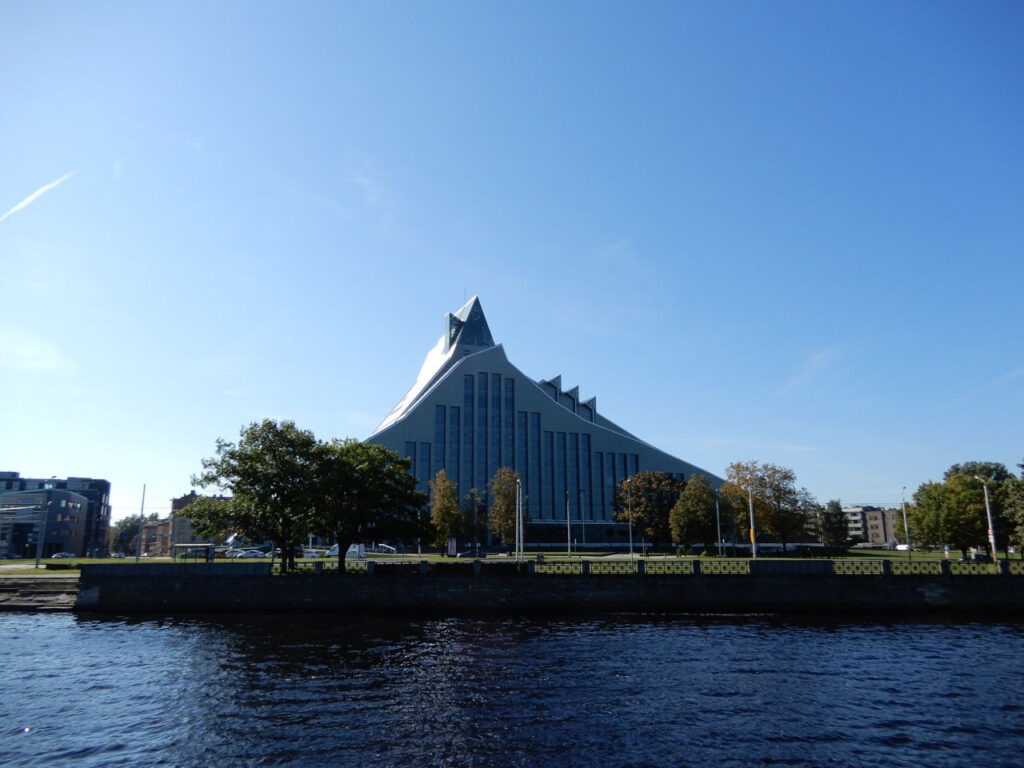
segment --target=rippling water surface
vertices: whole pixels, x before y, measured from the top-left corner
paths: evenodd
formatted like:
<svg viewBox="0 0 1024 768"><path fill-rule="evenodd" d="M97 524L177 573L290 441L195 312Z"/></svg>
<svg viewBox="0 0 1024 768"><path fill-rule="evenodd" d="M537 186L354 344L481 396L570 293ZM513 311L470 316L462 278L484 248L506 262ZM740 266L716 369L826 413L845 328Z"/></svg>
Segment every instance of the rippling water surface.
<svg viewBox="0 0 1024 768"><path fill-rule="evenodd" d="M97 620L65 615L0 614L0 766L320 766L640 766L739 765L942 766L1024 764L1024 625L929 623L809 623L759 617L630 617L593 621L447 619L402 621L345 617L254 617L225 619Z"/></svg>

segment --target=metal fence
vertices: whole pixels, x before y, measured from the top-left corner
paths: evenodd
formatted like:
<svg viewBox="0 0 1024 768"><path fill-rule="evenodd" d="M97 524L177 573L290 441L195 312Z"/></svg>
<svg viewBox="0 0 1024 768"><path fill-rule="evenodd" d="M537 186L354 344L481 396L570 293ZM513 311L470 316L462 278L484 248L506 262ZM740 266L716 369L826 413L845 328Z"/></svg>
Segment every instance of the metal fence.
<svg viewBox="0 0 1024 768"><path fill-rule="evenodd" d="M880 560L876 559L812 560L807 561L762 559L754 560L726 559L711 559L639 558L635 560L597 559L550 560L537 558L529 560L524 570L540 575L583 575L592 576L644 574L653 575L689 576L694 575L723 576L772 574L787 575L888 576L996 576L1002 568L1009 575L1024 576L1024 561L1002 561L998 564L941 560ZM298 561L293 571L283 572L280 561L273 563L273 575L311 575L340 576L337 560ZM366 575L373 561L347 559L345 573ZM494 567L485 561L476 566L486 573L490 567L495 571L507 569L513 563L503 560ZM432 568L420 569L418 562L402 563L401 572L431 572ZM465 563L467 573L472 572L473 563ZM448 569L455 564L445 564Z"/></svg>

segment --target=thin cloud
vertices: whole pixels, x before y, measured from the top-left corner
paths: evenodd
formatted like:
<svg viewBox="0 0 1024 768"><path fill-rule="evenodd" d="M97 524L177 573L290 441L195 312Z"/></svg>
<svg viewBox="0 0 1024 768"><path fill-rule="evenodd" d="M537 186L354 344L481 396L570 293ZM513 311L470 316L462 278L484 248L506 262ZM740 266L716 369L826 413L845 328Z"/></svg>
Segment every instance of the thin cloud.
<svg viewBox="0 0 1024 768"><path fill-rule="evenodd" d="M77 173L77 171L73 171L66 174L60 178L42 187L30 195L5 213L0 218L0 223L13 214L25 208L46 192L56 187Z"/></svg>
<svg viewBox="0 0 1024 768"><path fill-rule="evenodd" d="M55 345L40 337L15 327L0 327L0 368L20 372L51 372L67 369L72 366Z"/></svg>
<svg viewBox="0 0 1024 768"><path fill-rule="evenodd" d="M350 182L362 192L364 203L371 208L379 208L386 207L385 194L385 188L383 184L361 173L355 172L350 175Z"/></svg>
<svg viewBox="0 0 1024 768"><path fill-rule="evenodd" d="M831 369L840 358L840 350L836 348L826 348L811 355L804 363L798 372L777 390L777 394L786 395L800 388L805 384L819 377Z"/></svg>
<svg viewBox="0 0 1024 768"><path fill-rule="evenodd" d="M1009 381L1024 377L1024 366L1022 366L994 377L980 386L962 395L953 402L945 406L947 408L952 407L957 404L974 399L986 394L992 390Z"/></svg>

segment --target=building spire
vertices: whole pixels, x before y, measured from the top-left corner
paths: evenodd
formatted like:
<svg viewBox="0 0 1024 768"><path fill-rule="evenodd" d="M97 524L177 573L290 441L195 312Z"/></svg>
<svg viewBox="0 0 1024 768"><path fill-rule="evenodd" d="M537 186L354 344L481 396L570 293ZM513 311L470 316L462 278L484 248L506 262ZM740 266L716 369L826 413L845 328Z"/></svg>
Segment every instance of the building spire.
<svg viewBox="0 0 1024 768"><path fill-rule="evenodd" d="M495 346L491 333L478 297L474 296L459 310L454 315L449 312L446 316L446 327L444 336L446 352L456 345L461 345L480 348L487 348Z"/></svg>

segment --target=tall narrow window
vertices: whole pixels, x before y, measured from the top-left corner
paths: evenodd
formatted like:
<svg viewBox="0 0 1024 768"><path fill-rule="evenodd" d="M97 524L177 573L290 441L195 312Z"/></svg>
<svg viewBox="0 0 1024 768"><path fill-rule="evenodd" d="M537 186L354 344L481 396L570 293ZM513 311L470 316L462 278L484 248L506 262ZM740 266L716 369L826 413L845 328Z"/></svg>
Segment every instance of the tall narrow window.
<svg viewBox="0 0 1024 768"><path fill-rule="evenodd" d="M447 456L446 471L450 479L459 484L461 464L460 459L460 428L461 424L460 417L460 408L452 405L449 409L449 421L448 440L449 448Z"/></svg>
<svg viewBox="0 0 1024 768"><path fill-rule="evenodd" d="M460 493L465 494L473 486L474 452L474 413L475 391L475 377L471 373L464 376L463 425L462 471L460 477Z"/></svg>
<svg viewBox="0 0 1024 768"><path fill-rule="evenodd" d="M595 503L594 492L591 475L591 435L585 433L580 435L581 442L580 447L579 467L580 477L580 489L583 493L583 519L593 520L593 511Z"/></svg>
<svg viewBox="0 0 1024 768"><path fill-rule="evenodd" d="M555 446L555 490L556 518L565 520L567 498L567 463L566 432L557 432Z"/></svg>
<svg viewBox="0 0 1024 768"><path fill-rule="evenodd" d="M541 418L539 412L531 412L529 418L529 441L528 460L529 468L528 477L527 510L539 515L542 505L542 482L543 474L542 470L541 433Z"/></svg>
<svg viewBox="0 0 1024 768"><path fill-rule="evenodd" d="M544 482L543 504L541 517L547 519L553 519L555 504L555 471L554 448L554 439L552 431L544 431L543 464L545 477Z"/></svg>
<svg viewBox="0 0 1024 768"><path fill-rule="evenodd" d="M515 390L515 381L511 378L503 379L504 387L503 436L502 463L506 465L514 465L517 459L514 450L516 443L516 418L514 388ZM522 472L522 468L516 467Z"/></svg>
<svg viewBox="0 0 1024 768"><path fill-rule="evenodd" d="M419 445L418 455L417 455L419 466L417 490L424 492L428 492L428 482L430 478L431 456L431 443L422 441Z"/></svg>
<svg viewBox="0 0 1024 768"><path fill-rule="evenodd" d="M435 429L433 453L433 467L431 471L429 479L433 477L439 471L445 467L446 441L446 407L438 404L435 408Z"/></svg>
<svg viewBox="0 0 1024 768"><path fill-rule="evenodd" d="M488 424L488 373L482 372L477 374L477 418L476 451L474 466L474 487L483 490L486 486L488 478L487 474L488 458L487 452Z"/></svg>
<svg viewBox="0 0 1024 768"><path fill-rule="evenodd" d="M491 385L490 414L490 430L488 456L488 470L485 482L489 482L496 472L498 467L504 462L511 462L511 455L506 459L501 456L501 436L502 422L501 418L502 390L502 378L500 374L491 373L490 377Z"/></svg>
<svg viewBox="0 0 1024 768"><path fill-rule="evenodd" d="M569 495L571 517L576 520L582 519L582 498L580 493L579 476L579 433L570 433L568 437L567 474L567 491Z"/></svg>

